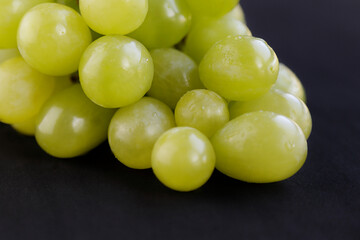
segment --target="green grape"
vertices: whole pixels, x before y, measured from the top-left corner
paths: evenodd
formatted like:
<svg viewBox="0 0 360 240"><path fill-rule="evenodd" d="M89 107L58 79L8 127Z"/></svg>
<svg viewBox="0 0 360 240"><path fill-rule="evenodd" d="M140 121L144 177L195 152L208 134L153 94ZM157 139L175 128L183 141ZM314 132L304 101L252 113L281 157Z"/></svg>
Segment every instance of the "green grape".
<svg viewBox="0 0 360 240"><path fill-rule="evenodd" d="M179 99L188 91L194 89L204 88L199 78L197 65L192 59L185 54L177 50L170 48L166 48L162 49L155 49L150 52L154 62L154 69L155 69L153 82L148 94L148 95L158 99L165 103L173 109L174 109Z"/></svg>
<svg viewBox="0 0 360 240"><path fill-rule="evenodd" d="M182 191L191 191L203 186L210 177L214 169L215 163L215 154L212 145L205 135L193 128L187 127L178 127L169 130L162 135L160 137L156 142L152 154L152 168L157 178L165 185L173 190Z"/></svg>
<svg viewBox="0 0 360 240"><path fill-rule="evenodd" d="M62 91L55 95L45 104L37 118L37 124L35 136L38 144L44 151L53 156L60 158L69 158L78 156L86 153L97 146L106 139L108 126L115 110L103 108L91 102L84 94L79 83L74 85Z"/></svg>
<svg viewBox="0 0 360 240"><path fill-rule="evenodd" d="M226 99L236 101L245 101L258 98L268 92L277 79L278 71L278 60L276 55L264 40L248 36L237 36L235 37L229 37L216 43L207 53L202 60L199 67L200 78L205 86L209 89L216 92Z"/></svg>
<svg viewBox="0 0 360 240"><path fill-rule="evenodd" d="M108 133L109 143L112 151L117 159L125 165L131 168L142 169L151 168L151 153L156 140L167 130L175 126L174 116L173 113L169 107L160 101L149 97L144 97L139 101L129 106L119 109L113 117L110 124Z"/></svg>
<svg viewBox="0 0 360 240"><path fill-rule="evenodd" d="M191 14L186 3L182 0L149 0L149 10L144 22L138 29L128 35L143 43L147 48L154 49L152 48L170 47L181 41L184 36L188 33L191 23Z"/></svg>
<svg viewBox="0 0 360 240"><path fill-rule="evenodd" d="M116 108L125 106L133 103L141 99L146 93L150 89L154 73L154 68L151 56L147 49L139 42L128 37L122 36L104 36L93 42L84 53L80 63L79 74L81 84L85 93L92 101L101 106L111 108Z"/></svg>
<svg viewBox="0 0 360 240"><path fill-rule="evenodd" d="M226 101L221 97L217 94L211 91L203 89L189 91L183 95L177 104L175 110L175 121L178 126L186 126L196 128L208 137L210 137L220 128L229 121L229 114L228 105Z"/></svg>
<svg viewBox="0 0 360 240"><path fill-rule="evenodd" d="M54 77L45 75L37 71L31 67L20 57L16 57L3 62L0 66L0 121L10 124L14 123L23 122L35 116L39 112L41 107L51 94L54 88Z"/></svg>
<svg viewBox="0 0 360 240"><path fill-rule="evenodd" d="M288 67L281 63L279 65L279 74L276 82L274 86L274 88L279 89L283 91L291 94L299 98L305 102L306 102L306 96L304 88L301 82L298 78Z"/></svg>
<svg viewBox="0 0 360 240"><path fill-rule="evenodd" d="M246 35L251 36L251 32L244 23L231 17L227 16L222 17L217 19L207 18L204 17L196 20L192 28L187 37L185 45L185 52L190 56L197 62L200 62L203 57L212 46L217 42L229 36Z"/></svg>
<svg viewBox="0 0 360 240"><path fill-rule="evenodd" d="M16 123L11 125L14 129L20 133L25 135L32 136L35 134L36 127L36 123L37 115L35 115L35 116L23 122ZM50 97L66 88L71 86L72 84L70 77L71 76L65 76L63 77L58 77L54 79L54 84L55 84Z"/></svg>
<svg viewBox="0 0 360 240"><path fill-rule="evenodd" d="M190 8L194 14L195 15L197 15L218 16L223 15L230 11L238 4L239 0L186 0L189 5Z"/></svg>
<svg viewBox="0 0 360 240"><path fill-rule="evenodd" d="M12 58L16 57L20 55L18 49L16 48L12 48L8 49L0 49L0 64L5 61L11 58Z"/></svg>
<svg viewBox="0 0 360 240"><path fill-rule="evenodd" d="M60 76L69 74L77 70L81 56L86 48L91 43L91 35L89 30L79 13L67 6L55 3L47 3L38 5L27 12L20 23L18 31L18 46L21 54L27 63L39 71L49 75Z"/></svg>
<svg viewBox="0 0 360 240"><path fill-rule="evenodd" d="M230 113L231 119L235 118L245 113L251 112L262 111L268 111L283 115L291 119L297 123L303 131L306 138L308 138L311 132L312 126L312 121L310 113L307 107L303 102L303 101L292 95L281 91L276 89L271 89L268 93L257 99L245 102L232 102L230 105Z"/></svg>
<svg viewBox="0 0 360 240"><path fill-rule="evenodd" d="M76 0L56 0L57 3L61 4L66 5L72 8L78 12L80 12L79 7L78 1Z"/></svg>
<svg viewBox="0 0 360 240"><path fill-rule="evenodd" d="M26 11L40 3L52 2L55 0L1 0L0 3L0 48L16 48L17 44L16 36L19 23Z"/></svg>
<svg viewBox="0 0 360 240"><path fill-rule="evenodd" d="M267 183L285 180L293 175L301 168L305 161L307 154L307 143L304 134L298 125L287 117L270 112L265 112L262 111L245 114L230 121L213 136L211 140L216 154L216 168L223 173L233 178L247 182L258 183Z"/></svg>
<svg viewBox="0 0 360 240"><path fill-rule="evenodd" d="M115 34L124 35L129 33L137 29L144 21L148 11L148 0L108 0L104 1L94 0L79 0L80 8L81 13L89 27L95 31L101 34L106 35Z"/></svg>
<svg viewBox="0 0 360 240"><path fill-rule="evenodd" d="M244 23L246 23L245 16L244 12L241 6L239 5L241 4L237 4L227 15L231 17Z"/></svg>
<svg viewBox="0 0 360 240"><path fill-rule="evenodd" d="M17 123L11 125L16 131L24 135L30 136L34 136L36 127L36 120L37 116L35 116L23 122Z"/></svg>

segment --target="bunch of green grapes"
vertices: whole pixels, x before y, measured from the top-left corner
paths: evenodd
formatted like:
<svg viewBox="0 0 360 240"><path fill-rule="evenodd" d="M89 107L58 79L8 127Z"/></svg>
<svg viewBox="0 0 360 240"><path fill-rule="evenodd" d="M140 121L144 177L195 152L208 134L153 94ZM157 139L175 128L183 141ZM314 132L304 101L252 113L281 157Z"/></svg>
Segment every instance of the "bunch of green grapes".
<svg viewBox="0 0 360 240"><path fill-rule="evenodd" d="M152 168L155 175L165 186L178 191L193 191L207 182L215 168L226 175L245 182L262 183L281 181L293 176L304 164L307 154L307 139L310 135L312 127L311 115L305 103L306 97L302 83L291 70L279 61L273 49L262 39L253 37L246 24L243 10L236 0L57 0L2 0L0 6L0 121L10 125L20 133L34 136L40 147L50 155L60 158L72 158L85 154L107 139L116 159L129 168L140 169Z"/></svg>

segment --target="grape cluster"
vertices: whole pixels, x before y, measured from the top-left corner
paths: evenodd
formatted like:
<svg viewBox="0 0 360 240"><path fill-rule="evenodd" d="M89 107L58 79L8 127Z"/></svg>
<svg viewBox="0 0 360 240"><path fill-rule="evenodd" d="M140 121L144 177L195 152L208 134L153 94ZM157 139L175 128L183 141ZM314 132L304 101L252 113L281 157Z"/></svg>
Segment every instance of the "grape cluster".
<svg viewBox="0 0 360 240"><path fill-rule="evenodd" d="M152 168L156 176L164 185L179 191L190 191L201 187L210 177L215 167L224 174L246 182L265 183L280 181L290 177L302 167L307 155L307 139L310 135L312 124L311 116L305 102L305 93L302 84L291 70L279 62L275 52L264 40L253 37L245 22L243 11L236 0L23 0L1 0L0 8L0 121L9 124L20 133L34 135L40 147L50 155L60 158L72 158L86 153L107 139L111 149L117 159L126 166L137 169Z"/></svg>

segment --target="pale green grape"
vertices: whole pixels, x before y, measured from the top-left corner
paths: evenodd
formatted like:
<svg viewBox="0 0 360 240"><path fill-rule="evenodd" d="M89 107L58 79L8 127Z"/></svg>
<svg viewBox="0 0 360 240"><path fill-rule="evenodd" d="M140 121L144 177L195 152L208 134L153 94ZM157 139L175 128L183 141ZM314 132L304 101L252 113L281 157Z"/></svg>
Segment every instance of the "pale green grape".
<svg viewBox="0 0 360 240"><path fill-rule="evenodd" d="M93 42L84 53L80 63L79 71L80 81L85 93L92 101L101 106L111 108L122 107L133 103L141 99L150 88L154 73L154 65L150 54L144 46L139 42L126 36L104 36Z"/></svg>
<svg viewBox="0 0 360 240"><path fill-rule="evenodd" d="M79 13L71 8L61 4L53 3L47 3L38 5L27 12L20 23L18 31L18 46L21 54L27 63L39 71L49 75L60 76L69 74L76 71L82 54L91 41L91 35L89 30Z"/></svg>
<svg viewBox="0 0 360 240"><path fill-rule="evenodd" d="M39 111L43 104L51 94L55 85L53 77L42 74L31 67L20 57L15 57L3 62L0 66L0 121L10 124L14 123L23 122L35 116Z"/></svg>
<svg viewBox="0 0 360 240"><path fill-rule="evenodd" d="M108 126L115 110L103 108L91 102L84 94L79 84L76 84L64 90L55 95L46 102L37 119L37 124L35 136L38 143L44 151L53 156L61 158L69 158L78 156L84 154L97 146L106 139Z"/></svg>
<svg viewBox="0 0 360 240"><path fill-rule="evenodd" d="M246 23L245 16L244 12L241 6L239 5L241 4L237 4L227 15L231 17L244 23Z"/></svg>
<svg viewBox="0 0 360 240"><path fill-rule="evenodd" d="M16 48L17 44L16 36L19 23L26 11L40 3L52 2L55 0L1 0L0 3L0 48Z"/></svg>
<svg viewBox="0 0 360 240"><path fill-rule="evenodd" d="M228 12L232 10L239 1L240 0L186 0L189 5L190 8L194 14L195 15L199 15L218 16L223 15Z"/></svg>
<svg viewBox="0 0 360 240"><path fill-rule="evenodd" d="M37 116L35 116L23 122L17 123L11 125L16 131L24 135L31 136L32 136L35 134L36 126L36 120Z"/></svg>
<svg viewBox="0 0 360 240"><path fill-rule="evenodd" d="M5 61L11 58L16 57L20 55L18 49L16 48L11 48L9 49L0 49L0 64Z"/></svg>
<svg viewBox="0 0 360 240"><path fill-rule="evenodd" d="M103 35L118 34L122 35L127 34L137 29L144 21L148 11L148 0L102 0L79 0L80 8L81 13L89 27L95 31Z"/></svg>
<svg viewBox="0 0 360 240"><path fill-rule="evenodd" d="M156 176L163 184L172 189L179 191L191 191L203 186L210 177L214 169L215 163L215 154L212 145L205 135L193 128L187 127L178 127L169 130L162 135L160 137L156 142L152 154L152 167Z"/></svg>
<svg viewBox="0 0 360 240"><path fill-rule="evenodd" d="M66 5L72 8L78 12L80 12L79 7L78 1L76 0L56 0L57 3L61 4Z"/></svg>
<svg viewBox="0 0 360 240"><path fill-rule="evenodd" d="M303 101L292 95L281 91L276 89L271 89L268 93L257 99L245 102L232 102L230 105L230 115L232 119L241 115L245 113L252 112L261 111L259 110L274 112L285 116L291 119L297 123L303 131L306 138L308 138L311 132L312 126L312 121L310 113L307 107L303 102Z"/></svg>
<svg viewBox="0 0 360 240"><path fill-rule="evenodd" d="M175 121L178 126L186 126L195 128L199 130L203 133L208 137L210 137L222 126L229 121L229 116L228 105L226 101L221 97L217 94L211 91L203 89L199 89L190 91L183 95L177 104L175 110Z"/></svg>
<svg viewBox="0 0 360 240"><path fill-rule="evenodd" d="M231 17L227 16L222 16L224 17L214 19L205 17L197 19L187 37L185 45L185 52L192 57L195 61L200 62L203 57L212 46L217 42L229 36L246 35L251 36L251 32L244 23Z"/></svg>
<svg viewBox="0 0 360 240"><path fill-rule="evenodd" d="M109 143L112 151L117 159L125 165L131 168L142 169L151 168L151 153L156 140L167 130L175 126L174 116L173 113L169 107L160 101L149 97L144 97L139 101L129 106L119 109L113 117L110 124L108 133Z"/></svg>
<svg viewBox="0 0 360 240"><path fill-rule="evenodd" d="M37 115L35 115L35 116L22 122L16 123L11 125L15 130L22 134L32 136L35 134L36 127L36 123ZM56 77L54 80L54 87L51 93L50 97L66 88L71 86L72 84L70 77L71 76L65 76L63 77Z"/></svg>
<svg viewBox="0 0 360 240"><path fill-rule="evenodd" d="M199 78L197 65L192 59L185 54L177 50L170 48L166 48L162 49L155 49L150 52L154 62L154 70L155 70L153 82L148 94L149 95L162 101L174 109L179 99L188 91L194 89L204 88Z"/></svg>
<svg viewBox="0 0 360 240"><path fill-rule="evenodd" d="M216 92L228 100L241 101L245 101L258 98L268 92L277 79L279 62L276 55L264 40L248 36L233 36L217 42L207 53L202 60L199 67L200 78L203 83L208 89Z"/></svg>
<svg viewBox="0 0 360 240"><path fill-rule="evenodd" d="M307 143L304 134L297 124L285 116L279 115L272 112L265 112L261 111L245 114L230 121L213 136L211 140L216 154L216 168L223 173L233 178L247 182L260 183L266 183L280 181L288 178L295 174L304 164L307 154Z"/></svg>
<svg viewBox="0 0 360 240"><path fill-rule="evenodd" d="M279 89L283 91L291 94L299 98L305 102L306 102L306 96L304 88L301 82L295 74L288 67L281 63L279 65L279 74L276 82L274 86L274 88Z"/></svg>
<svg viewBox="0 0 360 240"><path fill-rule="evenodd" d="M181 41L184 36L188 33L191 23L191 14L186 3L182 0L149 0L149 10L144 22L138 29L128 35L143 43L147 48L154 49L152 48L170 47Z"/></svg>

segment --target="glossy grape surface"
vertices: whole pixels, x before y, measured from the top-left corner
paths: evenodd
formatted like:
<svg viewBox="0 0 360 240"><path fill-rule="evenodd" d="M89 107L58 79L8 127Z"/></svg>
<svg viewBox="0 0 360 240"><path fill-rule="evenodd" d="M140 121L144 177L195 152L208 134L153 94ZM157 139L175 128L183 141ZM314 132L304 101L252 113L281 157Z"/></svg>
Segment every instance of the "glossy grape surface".
<svg viewBox="0 0 360 240"><path fill-rule="evenodd" d="M0 48L14 48L17 46L17 42L16 37L19 23L26 11L40 3L53 2L53 0L1 0L0 3Z"/></svg>
<svg viewBox="0 0 360 240"><path fill-rule="evenodd" d="M235 37L229 37L216 43L207 53L202 60L199 67L200 78L203 83L208 89L216 92L228 100L241 101L245 101L258 98L268 92L277 79L278 71L278 60L276 55L264 40L248 36L237 36Z"/></svg>
<svg viewBox="0 0 360 240"><path fill-rule="evenodd" d="M235 19L244 22L242 23L246 23L245 16L244 12L241 6L239 5L241 4L237 4L227 15Z"/></svg>
<svg viewBox="0 0 360 240"><path fill-rule="evenodd" d="M116 108L125 106L133 103L141 99L150 88L154 73L154 67L152 59L149 52L140 42L125 36L104 36L93 42L85 52L81 60L79 70L80 82L85 93L92 101L101 106L111 108Z"/></svg>
<svg viewBox="0 0 360 240"><path fill-rule="evenodd" d="M31 136L35 135L36 127L36 123L37 115L35 115L35 116L23 122L16 123L11 125L15 130L22 134L26 135ZM66 76L62 77L56 77L54 80L54 87L50 97L66 88L71 86L73 84L70 78L70 76Z"/></svg>
<svg viewBox="0 0 360 240"><path fill-rule="evenodd" d="M20 23L18 31L18 46L21 54L27 63L39 71L49 75L60 76L69 74L76 71L82 54L92 40L89 28L88 28L80 15L73 9L64 5L55 3L47 3L38 5L27 12Z"/></svg>
<svg viewBox="0 0 360 240"><path fill-rule="evenodd" d="M211 18L203 17L196 20L189 33L186 40L185 47L185 52L191 56L196 62L200 62L209 49L217 42L229 36L246 35L251 36L251 32L244 23L232 17L226 15L220 18Z"/></svg>
<svg viewBox="0 0 360 240"><path fill-rule="evenodd" d="M292 95L281 91L276 89L271 89L268 93L261 97L257 99L245 102L232 102L230 105L230 115L232 119L241 115L245 113L252 112L261 111L259 110L274 112L285 116L291 119L297 123L303 131L306 138L308 138L311 132L312 126L312 121L310 113L307 107L303 102L303 101Z"/></svg>
<svg viewBox="0 0 360 240"><path fill-rule="evenodd" d="M289 69L288 67L281 63L279 65L279 74L276 82L274 86L275 89L279 89L283 91L291 94L299 98L305 102L306 102L306 96L304 88L301 82L294 72Z"/></svg>
<svg viewBox="0 0 360 240"><path fill-rule="evenodd" d="M229 117L228 104L224 99L214 92L207 90L203 89L199 89L190 91L183 95L177 104L175 111L175 119L177 126L186 126L196 128L208 137L210 137L220 128L229 121Z"/></svg>
<svg viewBox="0 0 360 240"><path fill-rule="evenodd" d="M156 176L163 184L172 189L179 191L192 191L202 186L210 177L214 169L215 163L215 154L210 142L201 132L193 128L185 127L178 127L169 130L162 135L160 137L156 142L152 154L152 167Z"/></svg>
<svg viewBox="0 0 360 240"><path fill-rule="evenodd" d="M81 14L84 18L88 25L95 31L101 34L106 35L116 34L123 35L127 34L137 29L144 21L148 11L148 0L101 0L80 0L79 2Z"/></svg>
<svg viewBox="0 0 360 240"><path fill-rule="evenodd" d="M140 27L133 32L129 34L129 36L136 39L145 45L148 49L170 47L181 41L184 36L188 33L191 23L191 14L186 3L182 0L149 0L149 10L145 20Z"/></svg>
<svg viewBox="0 0 360 240"><path fill-rule="evenodd" d="M148 95L158 99L162 101L174 109L179 99L189 90L204 88L199 78L198 69L197 64L189 57L185 54L177 50L170 48L166 48L162 49L155 49L150 52L154 62L154 77L152 85L148 93Z"/></svg>
<svg viewBox="0 0 360 240"><path fill-rule="evenodd" d="M194 14L195 15L219 16L223 15L228 12L232 10L239 1L237 0L186 0L189 5L190 8Z"/></svg>
<svg viewBox="0 0 360 240"><path fill-rule="evenodd" d="M98 145L106 139L108 127L115 110L103 108L91 102L84 94L79 84L75 84L52 97L43 107L37 119L37 126L35 136L37 141L41 148L49 154L56 157L63 158L69 158L78 156L86 153Z"/></svg>
<svg viewBox="0 0 360 240"><path fill-rule="evenodd" d="M223 173L233 178L247 182L258 183L267 183L279 181L289 178L293 175L301 168L305 161L307 154L307 143L303 133L296 123L284 116L269 112L261 112L263 111L245 114L230 121L213 136L211 140L217 157L216 168Z"/></svg>
<svg viewBox="0 0 360 240"><path fill-rule="evenodd" d="M54 77L48 76L41 73L32 68L24 61L22 57L16 57L3 62L0 66L0 121L10 124L14 123L23 122L33 117L37 114L44 103L51 94L54 88Z"/></svg>
<svg viewBox="0 0 360 240"><path fill-rule="evenodd" d="M148 97L144 97L139 101L129 106L119 109L113 117L110 124L108 133L109 143L112 151L117 159L125 165L131 168L142 169L151 168L151 152L156 141L164 132L173 127L175 127L174 115L170 108L165 104L158 100Z"/></svg>
<svg viewBox="0 0 360 240"><path fill-rule="evenodd" d="M0 49L0 64L5 61L11 58L16 57L20 55L17 48L12 48L8 49Z"/></svg>

